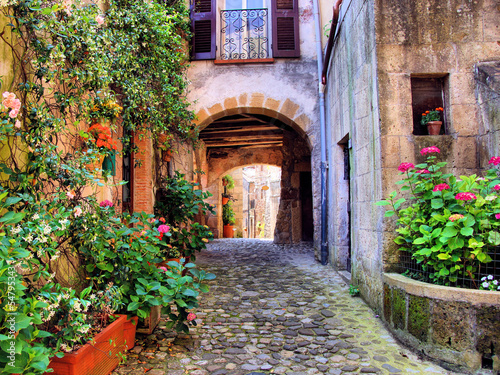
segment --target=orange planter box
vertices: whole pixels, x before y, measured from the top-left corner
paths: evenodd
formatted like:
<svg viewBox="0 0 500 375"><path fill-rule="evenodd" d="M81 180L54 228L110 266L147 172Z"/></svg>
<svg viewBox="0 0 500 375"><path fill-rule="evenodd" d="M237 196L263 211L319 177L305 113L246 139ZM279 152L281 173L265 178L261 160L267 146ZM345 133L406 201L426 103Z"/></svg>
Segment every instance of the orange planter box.
<svg viewBox="0 0 500 375"><path fill-rule="evenodd" d="M135 317L132 317L124 323L123 327L124 331L124 341L126 349L128 350L132 349L135 345L135 339L138 321L138 316L133 316Z"/></svg>
<svg viewBox="0 0 500 375"><path fill-rule="evenodd" d="M120 361L119 352L123 353L125 349L124 325L127 321L127 315L118 315L119 318L109 325L100 333L95 336L93 341L88 343L74 353L68 353L62 358L53 357L50 362L49 367L55 371L47 374L60 375L108 375L117 367Z"/></svg>

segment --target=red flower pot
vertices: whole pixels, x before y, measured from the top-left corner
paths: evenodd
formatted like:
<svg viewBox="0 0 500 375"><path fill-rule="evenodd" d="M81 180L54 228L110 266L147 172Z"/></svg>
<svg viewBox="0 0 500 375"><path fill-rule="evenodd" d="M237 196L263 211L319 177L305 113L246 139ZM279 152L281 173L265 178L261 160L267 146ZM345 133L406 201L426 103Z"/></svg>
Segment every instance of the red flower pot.
<svg viewBox="0 0 500 375"><path fill-rule="evenodd" d="M228 203L229 202L229 198L227 197L222 197L222 205L224 205Z"/></svg>
<svg viewBox="0 0 500 375"><path fill-rule="evenodd" d="M139 317L135 316L129 319L125 322L123 326L124 332L124 342L127 350L128 350L132 349L135 345L135 341L136 331L138 322L138 318Z"/></svg>
<svg viewBox="0 0 500 375"><path fill-rule="evenodd" d="M233 231L234 226L232 225L224 225L223 228L223 237L226 238L233 238L234 236L234 229Z"/></svg>
<svg viewBox="0 0 500 375"><path fill-rule="evenodd" d="M73 353L66 353L63 358L54 357L50 360L49 367L55 371L47 374L60 375L108 375L117 367L120 361L119 353L124 351L125 347L124 342L124 325L127 320L127 315L118 315L118 319L109 325L101 332L95 336L93 340L85 345L77 351Z"/></svg>

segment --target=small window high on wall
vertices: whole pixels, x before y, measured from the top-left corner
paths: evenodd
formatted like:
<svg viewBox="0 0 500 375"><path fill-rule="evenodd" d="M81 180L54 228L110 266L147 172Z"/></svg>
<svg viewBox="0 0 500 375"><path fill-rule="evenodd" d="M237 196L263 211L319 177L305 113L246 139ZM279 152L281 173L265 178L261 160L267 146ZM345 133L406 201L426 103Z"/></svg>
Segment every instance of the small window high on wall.
<svg viewBox="0 0 500 375"><path fill-rule="evenodd" d="M413 135L428 135L428 131L426 126L421 124L422 114L428 111L441 107L445 109L442 114L443 125L441 128L440 134L446 134L447 123L446 118L446 92L445 88L447 83L447 75L441 75L437 76L412 76L411 79L412 103L413 121Z"/></svg>

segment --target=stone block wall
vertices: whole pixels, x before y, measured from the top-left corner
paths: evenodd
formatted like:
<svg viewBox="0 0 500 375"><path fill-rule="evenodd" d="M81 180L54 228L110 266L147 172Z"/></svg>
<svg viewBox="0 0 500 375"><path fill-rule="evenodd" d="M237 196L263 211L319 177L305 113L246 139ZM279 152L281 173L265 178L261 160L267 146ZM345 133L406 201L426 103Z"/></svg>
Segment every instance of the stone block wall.
<svg viewBox="0 0 500 375"><path fill-rule="evenodd" d="M455 0L445 3L438 1L375 0L375 9L377 52L377 68L382 139L383 173L396 173L397 166L402 162L413 162L420 149L419 137L413 135L413 122L411 77L430 78L440 76L444 84L443 91L446 134L452 137L452 147L447 158L451 171L458 175L476 173L486 166L487 161L498 149L491 140L491 133L487 135L486 125L476 98L475 65L484 61L499 60L500 56L497 43L500 37L500 32L497 21L500 16L500 10L496 1L488 0L469 2ZM394 189L394 185L384 185L384 196ZM435 145L447 144L449 140L434 139ZM483 95L483 105L487 105L488 99Z"/></svg>
<svg viewBox="0 0 500 375"><path fill-rule="evenodd" d="M413 280L397 274L384 274L383 318L394 335L405 344L422 353L436 360L443 366L454 371L470 373L479 371L484 368L500 372L500 293L493 291L484 291L438 286Z"/></svg>
<svg viewBox="0 0 500 375"><path fill-rule="evenodd" d="M374 11L372 1L343 0L340 15L341 22L333 49L325 95L326 101L329 151L329 179L328 206L329 234L328 238L331 264L338 269L346 269L348 260L349 241L352 255L352 283L360 286L361 295L374 306L381 306L382 274L381 214L374 204L380 194L381 186L381 161L380 128L378 112L378 89L376 79L377 66L376 59ZM350 163L347 167L344 149L348 150ZM350 225L348 207L350 207Z"/></svg>

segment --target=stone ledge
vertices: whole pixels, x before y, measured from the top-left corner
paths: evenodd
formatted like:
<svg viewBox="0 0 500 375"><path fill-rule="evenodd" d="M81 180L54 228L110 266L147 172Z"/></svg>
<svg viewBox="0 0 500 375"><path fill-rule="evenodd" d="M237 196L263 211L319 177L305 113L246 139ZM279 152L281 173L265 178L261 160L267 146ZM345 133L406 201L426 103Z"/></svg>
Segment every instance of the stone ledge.
<svg viewBox="0 0 500 375"><path fill-rule="evenodd" d="M385 284L403 289L408 293L416 296L453 302L455 301L466 302L472 305L487 304L500 306L500 292L479 290L460 288L442 286L430 284L408 278L399 274L387 273L383 275Z"/></svg>

